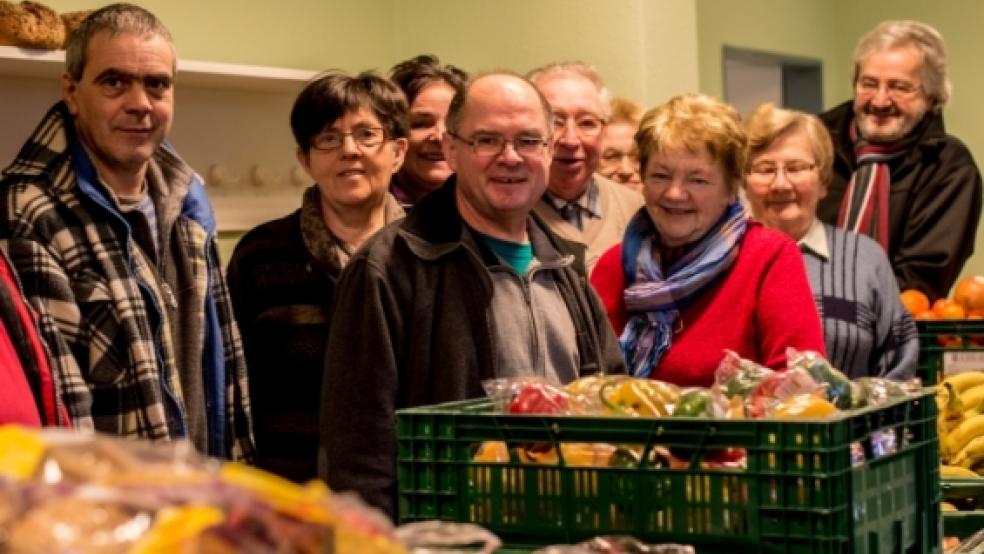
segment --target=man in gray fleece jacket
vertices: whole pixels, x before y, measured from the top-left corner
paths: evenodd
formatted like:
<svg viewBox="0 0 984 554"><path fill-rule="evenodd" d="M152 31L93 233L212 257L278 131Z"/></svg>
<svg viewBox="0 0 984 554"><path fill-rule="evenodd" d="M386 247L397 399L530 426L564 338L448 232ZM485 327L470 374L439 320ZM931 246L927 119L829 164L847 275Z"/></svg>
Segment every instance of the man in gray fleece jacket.
<svg viewBox="0 0 984 554"><path fill-rule="evenodd" d="M545 189L551 156L551 107L528 81L512 74L493 73L478 77L451 103L443 145L446 158L456 172L444 187L424 197L404 221L391 224L364 245L339 277L327 349L322 398L320 472L334 490L355 490L371 503L395 516L396 482L395 409L482 396L481 380L503 376L542 375L566 382L588 373L624 371L624 361L607 317L584 276L584 246L558 237L531 210Z"/></svg>

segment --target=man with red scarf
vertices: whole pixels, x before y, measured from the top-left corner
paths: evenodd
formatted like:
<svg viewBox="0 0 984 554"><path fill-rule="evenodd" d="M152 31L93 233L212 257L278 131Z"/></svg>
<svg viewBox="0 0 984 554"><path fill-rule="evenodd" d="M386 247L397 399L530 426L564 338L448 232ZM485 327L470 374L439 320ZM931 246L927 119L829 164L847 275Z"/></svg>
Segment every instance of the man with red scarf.
<svg viewBox="0 0 984 554"><path fill-rule="evenodd" d="M972 251L981 210L981 175L969 150L959 139L946 134L941 113L950 95L943 38L934 28L916 21L884 21L860 39L855 52L853 80L855 98L821 115L832 136L835 147L834 175L818 211L821 220L872 237L886 250L901 289L917 288L934 299L946 296Z"/></svg>

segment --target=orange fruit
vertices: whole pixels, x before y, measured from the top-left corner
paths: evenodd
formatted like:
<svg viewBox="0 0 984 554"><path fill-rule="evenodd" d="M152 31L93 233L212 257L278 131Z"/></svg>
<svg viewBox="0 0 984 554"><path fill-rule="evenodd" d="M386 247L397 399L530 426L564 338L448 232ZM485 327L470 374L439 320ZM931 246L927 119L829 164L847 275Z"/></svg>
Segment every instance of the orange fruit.
<svg viewBox="0 0 984 554"><path fill-rule="evenodd" d="M922 320L935 320L939 318L934 311L928 309L918 313L914 315L915 319Z"/></svg>
<svg viewBox="0 0 984 554"><path fill-rule="evenodd" d="M955 302L950 302L942 307L938 315L942 319L952 320L957 319L966 319L966 312L963 307Z"/></svg>
<svg viewBox="0 0 984 554"><path fill-rule="evenodd" d="M904 307L914 316L930 309L930 303L928 297L921 291L914 289L908 289L900 293L901 301Z"/></svg>
<svg viewBox="0 0 984 554"><path fill-rule="evenodd" d="M938 318L942 318L943 311L949 306L954 304L954 302L947 298L938 298L932 305L932 310Z"/></svg>
<svg viewBox="0 0 984 554"><path fill-rule="evenodd" d="M980 310L984 309L984 277L977 275L973 275L964 277L958 281L953 294L954 301L959 304L967 310Z"/></svg>

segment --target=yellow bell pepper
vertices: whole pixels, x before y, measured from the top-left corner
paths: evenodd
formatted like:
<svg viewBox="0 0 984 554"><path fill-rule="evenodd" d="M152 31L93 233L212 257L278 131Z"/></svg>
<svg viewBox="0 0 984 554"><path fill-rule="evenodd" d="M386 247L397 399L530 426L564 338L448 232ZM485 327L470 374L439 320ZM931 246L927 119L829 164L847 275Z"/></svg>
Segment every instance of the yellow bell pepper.
<svg viewBox="0 0 984 554"><path fill-rule="evenodd" d="M625 415L647 417L660 417L668 415L668 411L664 397L668 395L661 390L661 383L645 379L626 378L628 379L614 380L604 384L599 392L603 405L616 415Z"/></svg>
<svg viewBox="0 0 984 554"><path fill-rule="evenodd" d="M776 418L803 419L824 418L837 413L838 409L833 404L822 398L812 393L806 393L793 396L781 402L775 406L772 412L772 416Z"/></svg>

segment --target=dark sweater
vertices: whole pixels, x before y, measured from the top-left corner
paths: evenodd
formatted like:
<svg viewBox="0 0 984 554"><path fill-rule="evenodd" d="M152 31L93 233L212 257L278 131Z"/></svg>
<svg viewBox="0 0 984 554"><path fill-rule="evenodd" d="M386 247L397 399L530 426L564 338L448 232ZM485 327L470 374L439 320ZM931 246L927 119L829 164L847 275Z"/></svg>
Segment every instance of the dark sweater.
<svg viewBox="0 0 984 554"><path fill-rule="evenodd" d="M227 279L247 358L257 451L257 466L296 481L305 481L317 477L318 420L325 347L329 330L329 311L334 296L336 279L342 268L336 243L322 220L317 191L313 187L306 192L302 208L283 218L264 223L246 234L237 245L229 264ZM387 198L387 221L402 217L403 213L392 198Z"/></svg>

